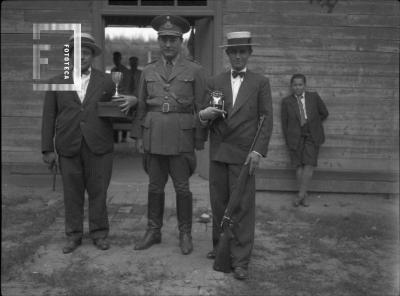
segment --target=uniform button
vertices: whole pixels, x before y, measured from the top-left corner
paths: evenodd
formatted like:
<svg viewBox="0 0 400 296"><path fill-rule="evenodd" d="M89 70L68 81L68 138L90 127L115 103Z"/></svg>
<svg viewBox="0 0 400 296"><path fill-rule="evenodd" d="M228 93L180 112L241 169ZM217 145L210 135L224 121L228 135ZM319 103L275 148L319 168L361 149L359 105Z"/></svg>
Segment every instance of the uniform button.
<svg viewBox="0 0 400 296"><path fill-rule="evenodd" d="M81 111L84 111L84 108L82 106Z"/></svg>
<svg viewBox="0 0 400 296"><path fill-rule="evenodd" d="M83 125L86 123L83 121L81 121L80 124Z"/></svg>

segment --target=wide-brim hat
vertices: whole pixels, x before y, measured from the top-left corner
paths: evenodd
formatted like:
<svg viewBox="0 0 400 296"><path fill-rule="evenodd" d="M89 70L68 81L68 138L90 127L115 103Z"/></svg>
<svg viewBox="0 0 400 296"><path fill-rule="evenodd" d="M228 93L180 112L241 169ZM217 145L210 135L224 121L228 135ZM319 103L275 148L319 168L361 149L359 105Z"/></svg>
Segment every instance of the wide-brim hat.
<svg viewBox="0 0 400 296"><path fill-rule="evenodd" d="M81 40L81 47L86 47L90 48L93 52L93 55L96 56L100 55L102 51L102 50L96 43L94 38L91 34L87 33L82 33L80 34ZM71 49L73 48L74 44L74 35L72 35L69 39L69 44Z"/></svg>
<svg viewBox="0 0 400 296"><path fill-rule="evenodd" d="M182 35L190 30L190 23L184 18L179 16L171 15L162 15L155 17L151 22L151 26L157 31L159 36L163 36L167 35L172 36L177 36L182 37Z"/></svg>
<svg viewBox="0 0 400 296"><path fill-rule="evenodd" d="M256 43L253 43L252 40L251 33L248 31L241 31L239 32L233 32L227 33L227 44L221 45L218 47L226 47L245 46L256 46L260 44Z"/></svg>

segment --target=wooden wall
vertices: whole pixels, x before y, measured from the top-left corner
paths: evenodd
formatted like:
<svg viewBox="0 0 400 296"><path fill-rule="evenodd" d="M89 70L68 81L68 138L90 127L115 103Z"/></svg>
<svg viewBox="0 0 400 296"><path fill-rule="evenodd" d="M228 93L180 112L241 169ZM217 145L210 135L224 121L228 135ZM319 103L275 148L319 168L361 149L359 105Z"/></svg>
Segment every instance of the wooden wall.
<svg viewBox="0 0 400 296"><path fill-rule="evenodd" d="M3 1L1 9L1 112L2 164L19 164L42 163L40 138L42 107L45 92L33 91L32 81L33 47L33 23L81 23L82 31L91 33L92 15L92 1ZM70 31L67 36L72 35Z"/></svg>
<svg viewBox="0 0 400 296"><path fill-rule="evenodd" d="M255 48L248 67L270 78L273 93L274 123L273 134L267 159L262 164L262 168L286 168L290 166L289 159L281 132L280 115L281 99L288 94L289 81L292 74L300 72L306 75L309 89L318 91L328 107L330 114L329 118L325 123L326 141L320 152L319 168L324 170L341 171L359 171L398 172L399 104L398 78L399 74L399 1L339 0L332 13L326 13L315 0L312 5L309 1L239 0L226 0L223 6L223 25L224 37L227 32L247 30L251 31L254 37L253 41L262 44ZM228 66L228 60L224 57L224 66Z"/></svg>
<svg viewBox="0 0 400 296"><path fill-rule="evenodd" d="M267 159L263 161L262 168L268 170L284 170L290 168L289 157L282 137L280 119L280 100L288 94L289 79L294 72L301 72L307 76L309 88L319 92L330 112L330 118L325 122L326 142L320 151L319 170L342 172L359 172L398 173L399 110L398 78L399 74L399 2L391 0L339 0L332 13L328 13L318 5L318 1L298 0L214 0L222 14L222 23L215 22L217 32L222 29L222 36L231 31L250 30L260 46L255 48L248 67L270 78L273 94L274 120L274 130ZM73 22L82 23L82 30L100 36L102 31L100 27L92 27L98 17L94 14L97 1L3 1L1 13L1 76L2 164L18 164L41 163L40 142L41 113L44 93L32 90L32 23ZM224 57L216 68L221 70L229 65L227 59L215 43L215 55ZM199 163L207 163L207 155L202 152ZM283 189L286 183L278 182ZM224 44L224 38L219 41Z"/></svg>

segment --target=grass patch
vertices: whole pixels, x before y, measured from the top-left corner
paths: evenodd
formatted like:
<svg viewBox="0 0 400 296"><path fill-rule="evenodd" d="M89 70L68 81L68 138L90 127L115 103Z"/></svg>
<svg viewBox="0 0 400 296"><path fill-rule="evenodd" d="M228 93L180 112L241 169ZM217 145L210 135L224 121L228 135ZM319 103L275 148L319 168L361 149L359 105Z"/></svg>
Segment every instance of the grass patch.
<svg viewBox="0 0 400 296"><path fill-rule="evenodd" d="M314 214L294 209L282 209L275 211L270 208L257 208L257 215L256 220L258 228L263 234L261 235L271 239L270 249L265 248L261 242L255 245L253 258L257 263L251 264L254 268L252 275L256 281L263 282L267 281L274 283L278 290L265 290L264 295L316 295L367 296L392 295L395 288L394 276L385 270L394 268L396 261L397 239L395 218L390 216L365 214L356 212L352 212L345 216L338 214ZM240 295L247 291L244 290L231 295ZM246 295L253 295L251 289Z"/></svg>
<svg viewBox="0 0 400 296"><path fill-rule="evenodd" d="M104 281L105 276L103 270L91 269L85 268L85 258L83 258L81 264L76 265L72 268L67 268L66 270L55 273L51 275L37 274L32 276L35 282L42 283L53 287L62 288L68 291L68 296L111 296L109 295L122 296L135 295L135 291L130 291L129 293L122 291L114 277L109 279L108 281Z"/></svg>

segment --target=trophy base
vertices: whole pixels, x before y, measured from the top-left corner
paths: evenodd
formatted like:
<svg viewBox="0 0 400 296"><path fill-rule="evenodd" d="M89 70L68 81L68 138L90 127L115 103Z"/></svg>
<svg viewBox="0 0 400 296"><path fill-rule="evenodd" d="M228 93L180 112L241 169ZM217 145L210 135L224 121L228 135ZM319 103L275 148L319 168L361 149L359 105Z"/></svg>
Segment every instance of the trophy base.
<svg viewBox="0 0 400 296"><path fill-rule="evenodd" d="M113 95L112 98L112 99L116 99L124 97L121 95L115 96L117 95Z"/></svg>
<svg viewBox="0 0 400 296"><path fill-rule="evenodd" d="M98 116L101 117L121 118L130 118L121 111L120 106L121 102L109 101L111 102L98 102L97 104L97 108Z"/></svg>

